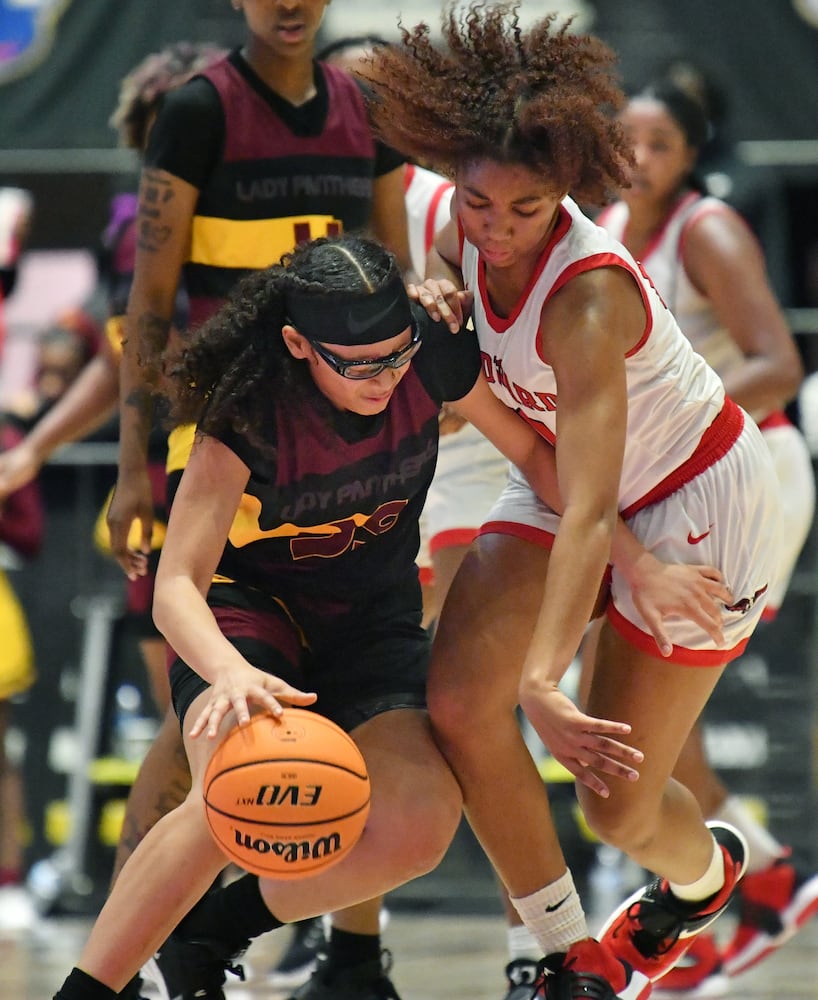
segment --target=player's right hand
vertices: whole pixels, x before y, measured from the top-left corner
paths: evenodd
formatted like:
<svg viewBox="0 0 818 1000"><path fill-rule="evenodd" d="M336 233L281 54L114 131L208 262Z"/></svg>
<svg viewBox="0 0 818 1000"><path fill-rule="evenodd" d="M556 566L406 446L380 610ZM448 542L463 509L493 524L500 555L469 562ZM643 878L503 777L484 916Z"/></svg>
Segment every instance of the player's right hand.
<svg viewBox="0 0 818 1000"><path fill-rule="evenodd" d="M120 469L119 475L106 518L110 536L111 551L130 580L147 574L147 559L150 552L154 517L151 484L146 468L138 472L132 471L126 474ZM139 540L137 544L129 544L129 536L134 520L140 523Z"/></svg>
<svg viewBox="0 0 818 1000"><path fill-rule="evenodd" d="M470 313L473 301L473 293L459 288L449 279L434 279L428 278L421 284L409 284L406 289L410 299L419 303L435 322L444 321L453 333L457 333L462 327L466 318Z"/></svg>

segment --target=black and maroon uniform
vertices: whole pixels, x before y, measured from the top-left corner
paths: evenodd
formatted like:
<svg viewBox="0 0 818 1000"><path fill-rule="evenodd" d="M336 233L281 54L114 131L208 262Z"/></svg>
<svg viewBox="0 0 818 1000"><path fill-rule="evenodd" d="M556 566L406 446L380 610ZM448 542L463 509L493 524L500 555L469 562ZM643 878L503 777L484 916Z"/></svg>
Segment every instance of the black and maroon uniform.
<svg viewBox="0 0 818 1000"><path fill-rule="evenodd" d="M251 271L269 266L299 243L320 236L364 231L370 220L374 179L399 167L405 158L374 140L360 84L340 68L315 62L316 97L296 108L269 88L236 51L185 85L166 96L150 138L145 163L187 181L199 190L184 279L190 297L191 325L197 325L216 310L238 279Z"/></svg>
<svg viewBox="0 0 818 1000"><path fill-rule="evenodd" d="M223 631L252 663L320 695L316 708L347 728L387 708L424 705L429 638L421 626L421 598L415 561L419 544L418 521L434 471L438 446L438 415L442 401L459 399L473 387L481 367L474 335L463 332L456 336L418 310L415 314L424 331L422 346L382 414L371 417L336 411L329 417L306 396L296 413L277 403L267 437L276 450L272 458L238 434L224 434L221 439L250 467L250 479L208 598ZM205 683L177 660L170 673L179 718Z"/></svg>

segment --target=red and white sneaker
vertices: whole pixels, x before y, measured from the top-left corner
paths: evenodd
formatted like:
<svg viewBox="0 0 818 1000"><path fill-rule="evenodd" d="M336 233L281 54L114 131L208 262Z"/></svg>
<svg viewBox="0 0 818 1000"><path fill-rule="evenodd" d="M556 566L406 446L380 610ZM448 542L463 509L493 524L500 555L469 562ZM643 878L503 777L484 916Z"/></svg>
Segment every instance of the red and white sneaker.
<svg viewBox="0 0 818 1000"><path fill-rule="evenodd" d="M712 821L708 825L722 851L724 861L725 883L718 893L701 902L691 903L680 900L673 895L666 879L657 879L645 888L638 890L613 913L600 932L600 940L615 955L656 982L668 973L690 946L694 937L710 925L726 908L746 867L748 848L743 835L730 825Z"/></svg>
<svg viewBox="0 0 818 1000"><path fill-rule="evenodd" d="M532 1000L647 1000L651 993L652 985L648 977L635 970L626 962L612 955L597 941L590 937L572 945L566 953L558 953L547 956L538 965Z"/></svg>
<svg viewBox="0 0 818 1000"><path fill-rule="evenodd" d="M725 996L729 989L729 978L722 965L720 953L717 943L711 934L701 933L693 939L692 943L676 965L668 971L654 987L652 995L653 1000L711 1000Z"/></svg>
<svg viewBox="0 0 818 1000"><path fill-rule="evenodd" d="M739 904L739 924L733 937L724 950L722 958L725 970L732 976L744 971L762 960L793 936L818 910L818 874L807 875L799 871L789 857L782 857L765 869L745 876L737 893Z"/></svg>

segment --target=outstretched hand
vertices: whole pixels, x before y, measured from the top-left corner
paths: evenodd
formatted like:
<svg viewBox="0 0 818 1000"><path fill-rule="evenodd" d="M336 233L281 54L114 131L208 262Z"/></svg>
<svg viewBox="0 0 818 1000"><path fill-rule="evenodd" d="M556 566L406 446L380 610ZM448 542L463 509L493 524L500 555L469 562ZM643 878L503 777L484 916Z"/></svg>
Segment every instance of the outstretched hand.
<svg viewBox="0 0 818 1000"><path fill-rule="evenodd" d="M447 279L427 279L421 284L409 284L406 289L410 299L419 303L425 309L432 320L445 322L453 333L458 333L472 308L473 298L472 292L458 288L453 282Z"/></svg>
<svg viewBox="0 0 818 1000"><path fill-rule="evenodd" d="M190 738L196 738L204 732L210 740L217 736L221 722L230 710L234 711L239 725L246 725L250 720L250 703L257 704L277 717L282 714L282 704L305 706L317 701L317 694L297 689L276 676L257 669L245 661L238 665L232 665L222 671L208 691L209 696L189 732Z"/></svg>
<svg viewBox="0 0 818 1000"><path fill-rule="evenodd" d="M722 616L723 605L733 603L732 594L724 583L722 574L713 566L664 563L647 552L634 565L628 577L635 604L658 645L662 656L669 656L673 650L673 644L665 628L666 621L672 618L689 620L699 625L718 646L723 645Z"/></svg>
<svg viewBox="0 0 818 1000"><path fill-rule="evenodd" d="M526 716L553 757L575 776L576 780L604 798L610 797L610 788L600 774L605 774L628 781L638 780L639 772L633 767L645 759L641 751L620 741L617 737L626 736L631 732L630 724L601 719L585 714L558 687L554 686L544 690L521 692L520 705Z"/></svg>

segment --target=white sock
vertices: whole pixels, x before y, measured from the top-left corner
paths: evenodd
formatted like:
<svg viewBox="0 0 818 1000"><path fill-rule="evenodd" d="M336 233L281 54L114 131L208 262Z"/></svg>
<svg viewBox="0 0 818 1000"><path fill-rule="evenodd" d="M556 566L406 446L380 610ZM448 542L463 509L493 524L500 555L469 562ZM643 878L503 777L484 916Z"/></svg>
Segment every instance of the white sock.
<svg viewBox="0 0 818 1000"><path fill-rule="evenodd" d="M519 959L529 959L536 962L541 956L540 946L534 936L525 925L509 925L507 929L507 936L508 954L511 961Z"/></svg>
<svg viewBox="0 0 818 1000"><path fill-rule="evenodd" d="M671 891L677 899L692 902L704 900L718 892L723 886L725 881L724 858L721 846L713 839L713 853L709 866L703 875L692 883L682 885L672 882L668 883Z"/></svg>
<svg viewBox="0 0 818 1000"><path fill-rule="evenodd" d="M749 854L747 872L752 873L766 869L776 860L788 853L784 846L772 836L770 832L756 820L744 803L737 796L729 796L711 818L726 822L737 828L744 836L749 846Z"/></svg>
<svg viewBox="0 0 818 1000"><path fill-rule="evenodd" d="M565 874L557 880L527 896L510 899L538 945L541 954L546 955L556 952L565 952L575 943L589 936L586 920L570 871L566 870Z"/></svg>

